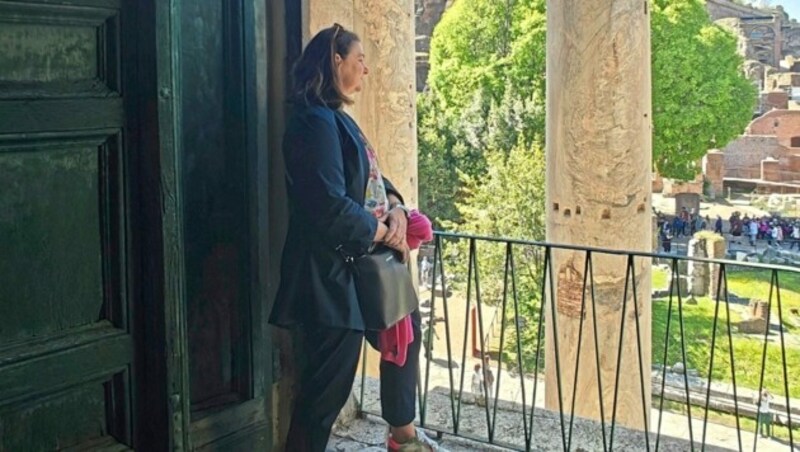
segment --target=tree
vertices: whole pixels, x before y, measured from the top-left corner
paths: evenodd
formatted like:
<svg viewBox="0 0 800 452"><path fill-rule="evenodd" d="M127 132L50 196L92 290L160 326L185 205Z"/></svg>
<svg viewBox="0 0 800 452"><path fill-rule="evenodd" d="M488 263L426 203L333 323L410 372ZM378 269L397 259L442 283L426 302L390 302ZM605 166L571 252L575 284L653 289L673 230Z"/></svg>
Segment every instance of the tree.
<svg viewBox="0 0 800 452"><path fill-rule="evenodd" d="M486 153L491 151L508 153L513 146L544 147L545 51L546 21L544 0L457 0L434 30L430 56L429 91L419 98L420 199L422 207L441 225L443 220L460 221L461 215L456 206L464 202L460 172L478 180L488 169ZM711 22L701 0L656 0L652 12L653 111L654 134L653 141L654 167L665 177L687 180L694 178L700 169L696 164L709 148L723 146L742 132L752 116L757 92L742 71L743 60L736 52L736 37ZM544 194L543 185L535 191Z"/></svg>
<svg viewBox="0 0 800 452"><path fill-rule="evenodd" d="M532 240L544 240L545 226L544 194L541 190L545 182L545 160L543 150L538 146L532 148L520 143L511 148L508 153L494 151L487 154L487 171L478 178L462 174L464 198L457 206L461 217L461 223L454 226L459 230L482 235L500 237L525 237Z"/></svg>
<svg viewBox="0 0 800 452"><path fill-rule="evenodd" d="M533 240L543 240L545 233L545 199L543 191L545 174L544 150L539 145L529 146L519 142L507 152L493 150L487 153L487 171L478 178L462 175L464 197L457 205L462 223L452 226L457 231L496 237L523 237ZM480 242L476 246L483 303L501 308L504 288L510 291L506 297L506 309L502 314L508 326L503 358L507 363L517 363L516 340L520 341L523 372L533 371L536 353L543 353L543 342L537 339L540 308L544 248L531 245L516 245L512 248L514 263L513 294L511 286L511 274L506 278L506 248L504 244ZM450 274L467 275L469 243L461 240L446 265ZM525 319L526 324L518 329L513 327L518 319ZM461 281L455 285L463 290L466 282Z"/></svg>
<svg viewBox="0 0 800 452"><path fill-rule="evenodd" d="M651 22L652 35L653 115L654 130L653 143L654 168L663 176L681 180L692 180L700 170L697 163L710 148L722 147L740 135L751 119L756 105L757 89L745 76L742 69L743 59L737 52L737 39L730 32L711 22L703 3L698 0L655 0Z"/></svg>
<svg viewBox="0 0 800 452"><path fill-rule="evenodd" d="M543 240L545 229L545 159L544 155L545 35L544 0L457 0L434 31L431 47L430 91L419 98L420 199L422 208L447 229L483 235ZM755 90L742 71L742 60L736 53L736 38L711 22L700 0L657 0L652 14L654 134L654 166L663 176L691 180L699 170L694 164L713 146L722 146L744 129L755 106ZM538 316L541 305L542 255L540 246L514 246L516 289L520 317L529 321L527 327L512 330L504 349L504 360L515 362L514 339L521 343L521 361L526 371L532 370L535 355L544 349L538 337ZM476 244L482 297L487 304L500 304L504 287L505 248L501 242ZM448 276L467 276L469 245L464 240L455 246L448 245L444 264ZM464 290L467 281L448 279L448 283ZM514 323L513 310L509 309L502 315Z"/></svg>
<svg viewBox="0 0 800 452"><path fill-rule="evenodd" d="M432 39L430 60L429 91L418 98L419 173L423 182L420 186L420 203L424 210L441 226L443 220L457 221L460 217L455 205L461 195L460 172L475 177L486 172L486 150L490 148L506 153L521 140L524 145L543 142L544 118L544 69L545 29L544 0L458 0L445 14L436 28Z"/></svg>
<svg viewBox="0 0 800 452"><path fill-rule="evenodd" d="M455 113L471 104L473 93L480 92L489 99L500 101L506 89L512 89L518 98L529 98L536 92L539 99L544 99L544 90L546 21L544 0L458 0L444 15L434 31L431 42L429 83L431 91L436 93L437 108Z"/></svg>

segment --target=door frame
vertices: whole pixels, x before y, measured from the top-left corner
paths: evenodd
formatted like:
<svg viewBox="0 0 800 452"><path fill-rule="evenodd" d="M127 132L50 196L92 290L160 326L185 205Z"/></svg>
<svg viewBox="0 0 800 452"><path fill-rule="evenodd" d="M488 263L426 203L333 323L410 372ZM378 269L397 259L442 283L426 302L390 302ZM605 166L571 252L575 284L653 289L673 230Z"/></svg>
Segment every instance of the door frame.
<svg viewBox="0 0 800 452"><path fill-rule="evenodd" d="M129 203L131 213L129 249L132 260L131 287L133 331L135 343L133 403L134 411L133 428L134 448L159 451L188 449L188 373L186 359L183 256L178 163L179 150L175 136L180 126L175 111L176 76L174 42L177 38L173 24L179 0L123 0L123 28L127 43L122 50L123 57L133 62L123 76L123 89L126 94L126 143L129 147L129 164L135 177L128 181Z"/></svg>

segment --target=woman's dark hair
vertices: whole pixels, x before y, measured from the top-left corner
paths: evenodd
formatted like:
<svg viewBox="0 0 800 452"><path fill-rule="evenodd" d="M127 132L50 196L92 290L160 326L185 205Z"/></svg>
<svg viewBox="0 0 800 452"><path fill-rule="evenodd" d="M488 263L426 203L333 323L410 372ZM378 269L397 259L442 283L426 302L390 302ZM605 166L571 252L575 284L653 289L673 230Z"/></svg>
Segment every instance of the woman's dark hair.
<svg viewBox="0 0 800 452"><path fill-rule="evenodd" d="M352 44L361 40L357 35L338 24L334 25L319 32L313 37L304 50L293 70L294 86L294 92L291 98L294 103L309 105L325 105L331 108L338 109L344 104L350 105L353 101L340 90L334 55L339 54L342 58L346 58L350 51Z"/></svg>

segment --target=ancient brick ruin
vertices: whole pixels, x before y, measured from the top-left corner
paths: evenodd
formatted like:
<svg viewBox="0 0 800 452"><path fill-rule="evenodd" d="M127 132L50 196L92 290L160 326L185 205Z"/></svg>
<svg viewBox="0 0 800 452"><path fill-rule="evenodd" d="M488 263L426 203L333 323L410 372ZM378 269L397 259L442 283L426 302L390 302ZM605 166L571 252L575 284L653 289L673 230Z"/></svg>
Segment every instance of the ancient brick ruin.
<svg viewBox="0 0 800 452"><path fill-rule="evenodd" d="M781 6L763 9L741 5L729 0L707 0L707 7L712 20L734 32L739 38L739 50L745 59L745 72L760 90L760 100L751 123L743 135L720 150L711 150L703 162L703 177L711 197L723 196L725 187L765 193L800 193L800 23L789 17Z"/></svg>

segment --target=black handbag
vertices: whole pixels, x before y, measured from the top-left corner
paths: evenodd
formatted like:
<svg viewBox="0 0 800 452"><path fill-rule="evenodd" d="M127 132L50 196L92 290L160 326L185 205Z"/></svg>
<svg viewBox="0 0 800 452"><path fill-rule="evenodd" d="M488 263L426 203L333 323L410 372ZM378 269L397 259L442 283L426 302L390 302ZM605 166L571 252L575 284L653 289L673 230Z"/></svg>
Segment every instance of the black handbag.
<svg viewBox="0 0 800 452"><path fill-rule="evenodd" d="M390 327L417 309L419 303L408 266L403 263L398 252L384 245L378 245L364 256L344 258L352 266L360 309L367 330L383 330Z"/></svg>

